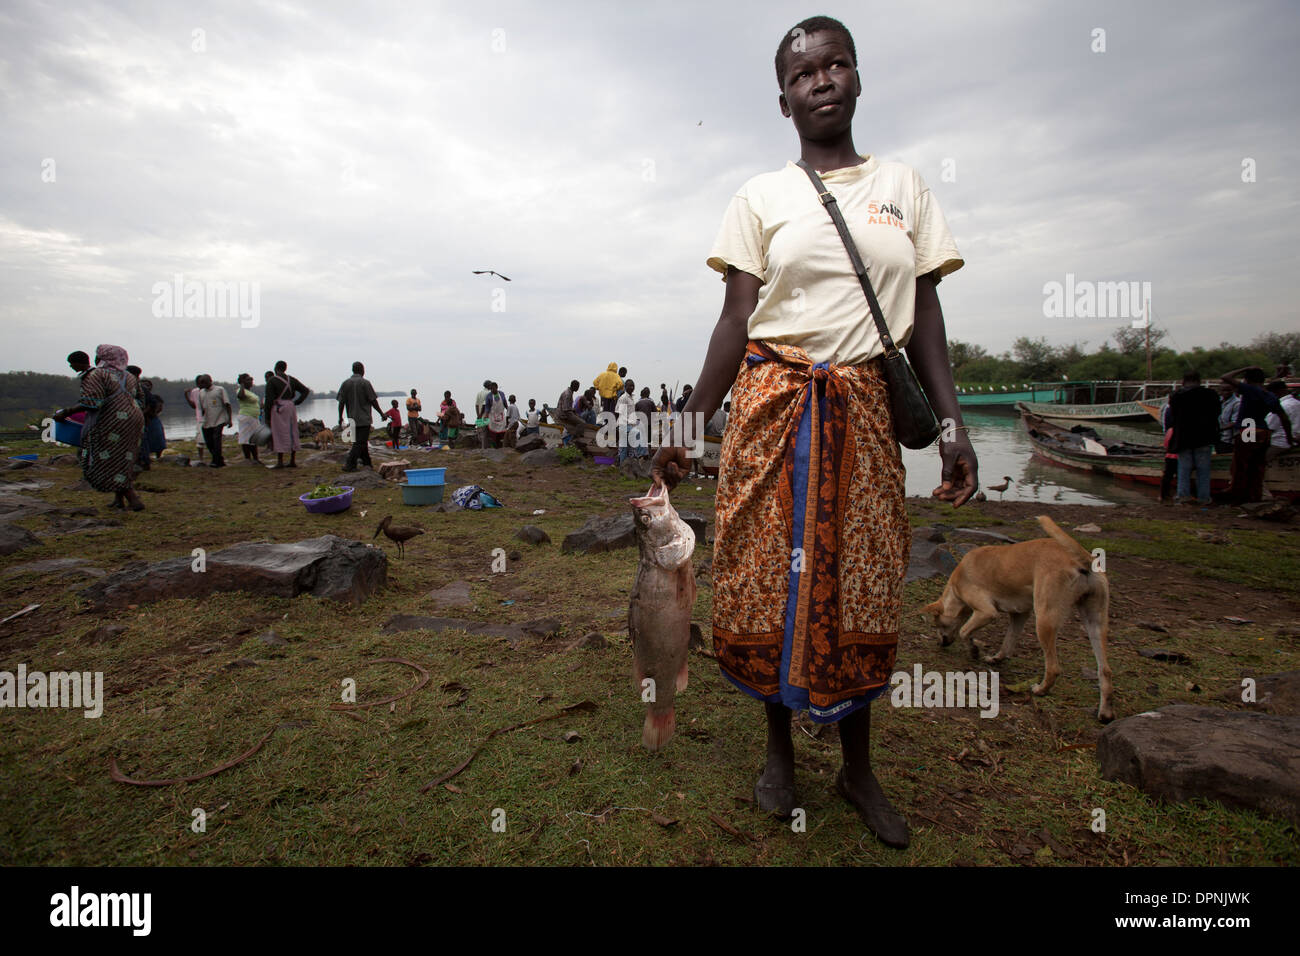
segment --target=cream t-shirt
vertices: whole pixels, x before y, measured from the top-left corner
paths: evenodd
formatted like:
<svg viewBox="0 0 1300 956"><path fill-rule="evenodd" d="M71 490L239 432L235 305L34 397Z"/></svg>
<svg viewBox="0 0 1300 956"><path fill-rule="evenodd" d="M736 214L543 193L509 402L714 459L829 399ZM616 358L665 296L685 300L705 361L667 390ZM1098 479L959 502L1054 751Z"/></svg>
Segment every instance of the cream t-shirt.
<svg viewBox="0 0 1300 956"><path fill-rule="evenodd" d="M800 346L816 361L856 366L884 352L863 291L838 232L806 173L792 161L783 169L751 178L731 200L706 264L725 275L729 264L762 280L757 307L748 320L748 337ZM818 173L837 202L862 257L891 334L897 346L907 345L914 324L915 278L936 271L943 277L964 265L938 203L917 172L901 163L880 163L868 155L862 165Z"/></svg>

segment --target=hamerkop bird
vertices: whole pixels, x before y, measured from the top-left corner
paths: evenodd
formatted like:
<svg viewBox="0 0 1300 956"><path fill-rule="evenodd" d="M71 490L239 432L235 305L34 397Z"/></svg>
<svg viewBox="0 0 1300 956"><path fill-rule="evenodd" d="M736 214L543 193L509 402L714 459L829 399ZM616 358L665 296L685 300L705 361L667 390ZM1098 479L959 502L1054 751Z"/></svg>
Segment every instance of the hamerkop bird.
<svg viewBox="0 0 1300 956"><path fill-rule="evenodd" d="M411 526L394 526L390 523L393 521L391 514L382 520L372 538L377 538L381 531L385 536L397 544L399 557L404 557L404 543L408 540L426 532L422 528Z"/></svg>

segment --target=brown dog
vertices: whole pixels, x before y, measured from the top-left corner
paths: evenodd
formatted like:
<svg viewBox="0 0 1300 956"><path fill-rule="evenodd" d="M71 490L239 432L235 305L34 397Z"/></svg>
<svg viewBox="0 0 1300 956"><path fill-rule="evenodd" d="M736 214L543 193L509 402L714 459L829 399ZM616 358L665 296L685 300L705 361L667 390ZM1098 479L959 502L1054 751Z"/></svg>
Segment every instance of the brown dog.
<svg viewBox="0 0 1300 956"><path fill-rule="evenodd" d="M335 438L333 431L328 428L324 428L317 434L316 439L318 448L323 449L333 449Z"/></svg>
<svg viewBox="0 0 1300 956"><path fill-rule="evenodd" d="M1010 625L1000 651L984 660L992 664L1011 657L1031 607L1035 615L1037 634L1045 656L1044 680L1030 688L1035 695L1047 694L1061 672L1056 645L1057 634L1076 606L1079 610L1096 659L1100 685L1099 719L1105 723L1113 719L1111 671L1107 661L1109 585L1104 573L1093 570L1093 556L1048 517L1039 515L1038 522L1051 537L1012 544L979 547L966 554L951 575L940 599L923 608L938 627L942 644L947 647L957 635L969 639L972 659L980 654L971 634L994 620L1000 612L1010 613Z"/></svg>

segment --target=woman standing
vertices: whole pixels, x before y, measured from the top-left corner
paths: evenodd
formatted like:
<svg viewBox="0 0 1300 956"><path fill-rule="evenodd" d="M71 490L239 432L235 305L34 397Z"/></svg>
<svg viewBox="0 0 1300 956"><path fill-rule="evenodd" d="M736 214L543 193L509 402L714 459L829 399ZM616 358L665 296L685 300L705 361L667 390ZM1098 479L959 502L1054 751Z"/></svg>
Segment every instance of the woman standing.
<svg viewBox="0 0 1300 956"><path fill-rule="evenodd" d="M272 432L272 447L277 456L277 464L269 467L273 469L296 467L296 452L301 446L298 425L297 407L310 396L310 390L294 377L287 373L287 363L282 360L276 363L273 373L267 382L265 399ZM284 463L284 453L290 454L289 464Z"/></svg>
<svg viewBox="0 0 1300 956"><path fill-rule="evenodd" d="M126 350L105 343L96 349L96 366L84 375L78 405L55 412L54 419L61 421L80 411L87 412L82 433L82 465L84 477L94 490L114 493L113 508L125 508L128 502L133 512L145 509L132 485L136 458L144 430L143 399L138 382L126 369L128 358Z"/></svg>
<svg viewBox="0 0 1300 956"><path fill-rule="evenodd" d="M241 373L237 379L238 387L236 395L238 406L237 431L237 439L245 459L259 464L258 448L255 439L261 426L261 398L254 390L254 380L250 373Z"/></svg>
<svg viewBox="0 0 1300 956"><path fill-rule="evenodd" d="M682 412L708 418L732 390L732 417L722 443L714 562L713 638L719 664L733 684L766 704L768 758L754 791L759 808L787 817L796 806L791 710L805 708L816 722L838 722L844 763L836 785L877 837L892 847L908 845L907 821L892 807L870 768L870 702L887 688L895 658L910 534L904 503L904 475L880 359L882 344L841 237L804 169L791 162L784 169L752 178L731 201L707 264L725 276L725 299L698 382ZM861 88L853 40L841 22L818 16L801 22L782 39L776 58L780 112L794 122L802 159L819 172L850 226L894 339L904 345L933 408L947 427L941 444L942 482L933 495L959 506L977 491L975 455L960 420L935 282L963 264L937 202L913 169L857 154L850 127ZM671 488L690 467L678 427L671 443L656 454L654 474Z"/></svg>
<svg viewBox="0 0 1300 956"><path fill-rule="evenodd" d="M439 441L444 444L450 441L454 441L458 436L461 422L461 413L449 390L444 392L444 398L440 406L439 415L440 434Z"/></svg>
<svg viewBox="0 0 1300 956"><path fill-rule="evenodd" d="M508 412L506 398L500 391L498 383L493 382L485 404L486 415L488 423L488 436L491 446L495 448L503 447L505 435L508 428Z"/></svg>
<svg viewBox="0 0 1300 956"><path fill-rule="evenodd" d="M402 423L398 402L392 399L390 409L382 414L387 421L387 429L392 447L395 451L399 448ZM410 423L411 433L411 442L415 443L415 429L414 422L412 419Z"/></svg>

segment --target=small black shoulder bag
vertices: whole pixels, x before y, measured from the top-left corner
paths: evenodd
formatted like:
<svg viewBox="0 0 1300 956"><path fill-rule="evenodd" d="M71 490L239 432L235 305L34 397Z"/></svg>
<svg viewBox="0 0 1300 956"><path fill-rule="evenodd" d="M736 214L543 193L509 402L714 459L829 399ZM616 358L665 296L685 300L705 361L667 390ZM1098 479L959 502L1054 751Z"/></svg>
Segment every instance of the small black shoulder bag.
<svg viewBox="0 0 1300 956"><path fill-rule="evenodd" d="M915 449L928 448L940 434L940 428L935 415L906 357L897 348L890 334L863 262L833 195L829 193L815 170L803 159L796 164L805 171L818 193L818 197L836 226L866 297L884 349L883 368L889 391L892 416L896 438L904 447Z"/></svg>

